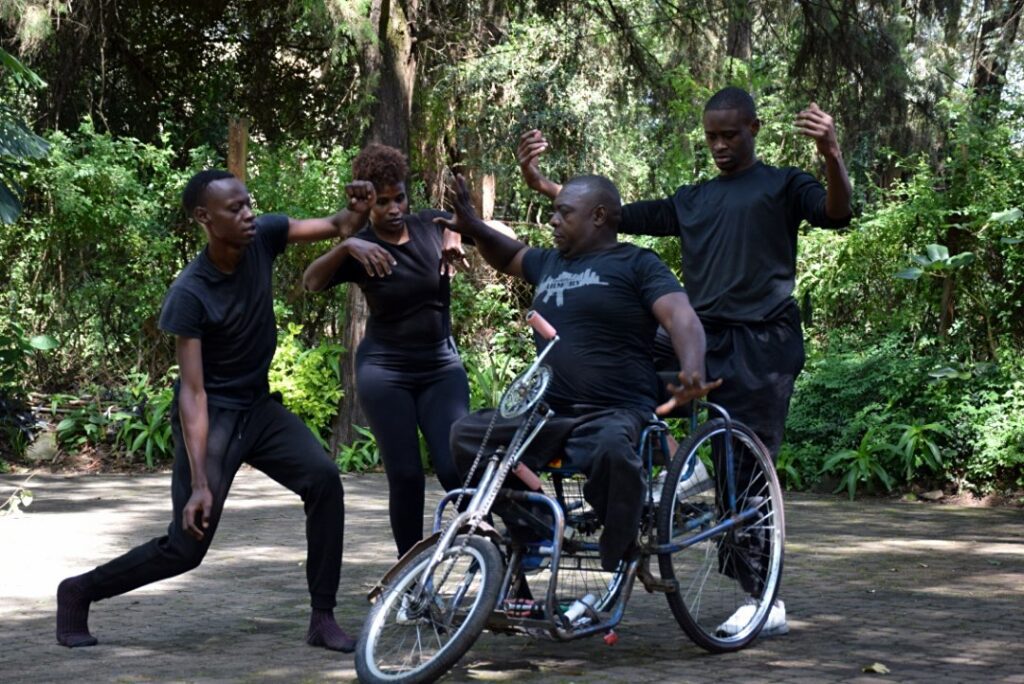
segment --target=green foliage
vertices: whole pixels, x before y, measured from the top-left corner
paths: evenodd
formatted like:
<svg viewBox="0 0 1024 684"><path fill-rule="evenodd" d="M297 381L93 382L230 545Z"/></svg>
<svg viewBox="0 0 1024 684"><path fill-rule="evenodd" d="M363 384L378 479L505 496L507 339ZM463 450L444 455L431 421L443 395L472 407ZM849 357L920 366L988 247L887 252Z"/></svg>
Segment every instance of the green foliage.
<svg viewBox="0 0 1024 684"><path fill-rule="evenodd" d="M171 169L172 151L96 132L87 121L73 136L55 132L51 137L51 155L34 166L29 176L31 188L29 210L17 226L0 227L0 278L11 285L0 294L0 307L15 314L15 319L26 329L49 329L63 344L38 369L37 383L62 382L84 375L105 380L104 375L127 371L143 355L157 359L170 357L166 339L155 330L155 317L166 288L196 243L189 236L172 230L184 220L176 204L185 173Z"/></svg>
<svg viewBox="0 0 1024 684"><path fill-rule="evenodd" d="M921 420L916 420L910 424L895 424L895 428L903 430L894 448L895 454L900 458L905 482L910 483L918 472L926 468L934 472L940 471L942 464L942 459L940 447L930 436L935 435L949 436L948 430L939 423L935 422L927 423Z"/></svg>
<svg viewBox="0 0 1024 684"><path fill-rule="evenodd" d="M1021 380L1021 361L1017 358L1002 365L957 363L954 373L936 371L953 370L948 358L936 356L938 349L914 344L896 334L873 344L844 349L836 342L826 355L813 355L798 381L788 421L784 454L803 476L803 486L812 485L822 472L846 472L836 464L858 464L853 479L843 479L845 485L869 482L874 463L890 475L898 472L905 484L938 479L972 491L987 492L1000 485L1019 486L1024 482L1024 403ZM839 452L845 457L831 462Z"/></svg>
<svg viewBox="0 0 1024 684"><path fill-rule="evenodd" d="M344 188L351 179L351 161L356 153L355 149L336 147L321 151L306 143L275 145L257 146L252 151L252 160L247 184L259 213L282 213L295 218L306 218L332 215L348 205ZM280 311L279 326L294 322L302 325L302 338L308 345L324 334L324 329L343 318L345 287L335 288L326 293L310 296L302 290L301 279L306 266L330 246L326 243L293 244L275 260L274 279L274 293L287 305Z"/></svg>
<svg viewBox="0 0 1024 684"><path fill-rule="evenodd" d="M134 460L134 454L141 451L144 455L147 468L152 468L159 461L173 459L174 453L170 415L174 398L174 392L171 383L165 380L162 387L156 389L150 384L148 375L141 373L135 373L130 376L125 399L133 408L129 411L119 411L112 414L112 419L120 424L115 439L115 445L122 447L130 460Z"/></svg>
<svg viewBox="0 0 1024 684"><path fill-rule="evenodd" d="M336 457L336 462L341 472L364 472L379 469L381 465L375 437L369 429L361 426L353 426L356 432L360 434L361 438L348 445L342 445Z"/></svg>
<svg viewBox="0 0 1024 684"><path fill-rule="evenodd" d="M337 344L323 342L312 348L305 348L300 340L301 326L292 323L279 333L277 349L269 374L271 390L282 393L285 406L303 420L321 444L326 447L331 421L337 410L338 402L343 394L340 378L340 358L345 349Z"/></svg>
<svg viewBox="0 0 1024 684"><path fill-rule="evenodd" d="M14 320L0 321L0 397L20 398L26 394L26 388L23 383L29 368L29 361L39 351L48 352L58 347L58 342L50 335L36 335L28 338L21 326Z"/></svg>
<svg viewBox="0 0 1024 684"><path fill-rule="evenodd" d="M50 147L44 139L33 133L17 111L5 103L0 103L0 223L13 224L22 210L21 199L24 191L18 180L28 161L43 158ZM0 48L0 79L11 79L20 87L35 88L45 87L45 83L32 71L26 67L11 54Z"/></svg>
<svg viewBox="0 0 1024 684"><path fill-rule="evenodd" d="M79 402L76 397L63 395L53 396L54 412L60 410L63 417L56 426L57 445L66 451L79 451L87 447L96 447L108 441L116 427L113 423L110 408L103 408L99 399L95 397ZM72 400L75 404L65 403L61 400Z"/></svg>
<svg viewBox="0 0 1024 684"><path fill-rule="evenodd" d="M841 477L840 482L835 491L846 489L851 500L854 498L857 487L861 484L873 485L876 481L884 485L887 491L892 489L893 480L884 466L880 454L891 453L893 446L881 440L875 428L868 428L856 449L845 449L834 454L825 460L822 471L840 473Z"/></svg>

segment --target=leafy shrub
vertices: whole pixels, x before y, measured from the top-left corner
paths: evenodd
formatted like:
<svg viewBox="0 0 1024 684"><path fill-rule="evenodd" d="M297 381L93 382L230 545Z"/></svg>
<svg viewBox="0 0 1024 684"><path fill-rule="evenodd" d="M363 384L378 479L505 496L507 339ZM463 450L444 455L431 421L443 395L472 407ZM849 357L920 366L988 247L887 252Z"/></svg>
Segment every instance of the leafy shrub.
<svg viewBox="0 0 1024 684"><path fill-rule="evenodd" d="M1024 482L1024 396L1019 358L1000 365L950 362L939 349L921 348L895 334L873 343L859 342L863 349L832 349L828 355L814 355L798 380L787 424L785 461L798 469L804 486L813 485L824 472L836 474L851 493L860 484L893 486L896 472L904 483L938 480L938 484L950 483L959 489L985 492L999 486L1021 486Z"/></svg>
<svg viewBox="0 0 1024 684"><path fill-rule="evenodd" d="M306 348L300 340L301 326L296 323L290 323L279 333L277 349L269 374L271 390L281 392L285 406L303 420L321 444L326 447L330 424L337 410L338 403L343 393L341 385L339 362L344 349L338 344L323 342L312 348Z"/></svg>
<svg viewBox="0 0 1024 684"><path fill-rule="evenodd" d="M135 453L140 451L144 454L146 465L151 468L159 461L173 459L174 451L170 413L174 399L173 385L167 380L158 388L154 388L149 381L149 376L143 373L135 373L130 376L130 383L125 392L125 402L132 407L129 411L117 411L111 416L119 425L114 443L124 449L129 459L133 461Z"/></svg>
<svg viewBox="0 0 1024 684"><path fill-rule="evenodd" d="M341 446L336 457L336 462L341 472L365 472L381 468L381 463L375 437L368 428L356 425L353 429L360 434L361 438L348 445Z"/></svg>

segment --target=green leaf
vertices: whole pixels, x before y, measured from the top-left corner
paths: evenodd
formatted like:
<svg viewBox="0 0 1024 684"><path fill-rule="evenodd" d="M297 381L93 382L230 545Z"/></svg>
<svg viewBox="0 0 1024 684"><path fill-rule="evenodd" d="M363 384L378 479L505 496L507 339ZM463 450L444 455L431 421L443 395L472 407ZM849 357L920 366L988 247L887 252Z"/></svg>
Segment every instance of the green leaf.
<svg viewBox="0 0 1024 684"><path fill-rule="evenodd" d="M925 273L921 268L912 267L900 271L895 274L894 277L899 279L914 280L918 279Z"/></svg>
<svg viewBox="0 0 1024 684"><path fill-rule="evenodd" d="M31 70L25 66L11 54L0 48L0 65L6 70L10 71L15 80L23 84L38 88L46 87L46 82Z"/></svg>
<svg viewBox="0 0 1024 684"><path fill-rule="evenodd" d="M970 264L975 261L975 255L971 252L963 252L950 258L948 262L950 267L959 268Z"/></svg>
<svg viewBox="0 0 1024 684"><path fill-rule="evenodd" d="M1012 223L1020 219L1024 214L1020 208L1012 208L1007 210L992 213L989 218L989 222L1002 223Z"/></svg>
<svg viewBox="0 0 1024 684"><path fill-rule="evenodd" d="M933 262L939 261L940 262L949 260L949 252L947 247L943 245L933 243L926 246L926 252L930 260Z"/></svg>
<svg viewBox="0 0 1024 684"><path fill-rule="evenodd" d="M1011 245L1015 245L1024 242L1024 238L1016 238L1004 237L1000 239L1001 244Z"/></svg>
<svg viewBox="0 0 1024 684"><path fill-rule="evenodd" d="M146 439L148 435L144 432L137 435L131 446L130 451L134 452L139 448Z"/></svg>
<svg viewBox="0 0 1024 684"><path fill-rule="evenodd" d="M29 344L35 349L42 351L49 351L57 348L59 344L56 339L48 335L43 334L41 335L36 335L29 340Z"/></svg>
<svg viewBox="0 0 1024 684"><path fill-rule="evenodd" d="M77 423L75 419L71 418L65 418L58 423L56 429L57 433L69 431L75 427Z"/></svg>

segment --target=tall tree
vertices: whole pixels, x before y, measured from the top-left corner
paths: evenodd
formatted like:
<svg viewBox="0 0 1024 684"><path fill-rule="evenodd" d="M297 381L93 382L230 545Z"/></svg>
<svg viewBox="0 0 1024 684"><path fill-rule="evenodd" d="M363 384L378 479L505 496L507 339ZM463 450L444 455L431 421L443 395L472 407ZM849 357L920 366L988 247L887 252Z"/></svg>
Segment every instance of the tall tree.
<svg viewBox="0 0 1024 684"><path fill-rule="evenodd" d="M363 65L366 73L377 75L373 108L367 141L390 145L408 154L411 117L417 63L416 42L414 33L420 0L373 0L370 13L371 24L376 27L376 40L368 43L363 49ZM342 343L347 351L342 368L343 394L337 415L332 423L331 452L335 454L341 445L350 443L360 436L353 426L366 424L366 419L359 405L356 385L355 352L364 335L368 313L366 302L359 288L349 285L347 290Z"/></svg>

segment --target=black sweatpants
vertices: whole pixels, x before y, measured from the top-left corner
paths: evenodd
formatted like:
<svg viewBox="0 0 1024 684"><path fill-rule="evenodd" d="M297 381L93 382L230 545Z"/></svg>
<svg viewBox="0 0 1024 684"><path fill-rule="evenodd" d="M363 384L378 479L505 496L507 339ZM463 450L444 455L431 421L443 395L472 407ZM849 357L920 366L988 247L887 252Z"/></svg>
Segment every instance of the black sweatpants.
<svg viewBox="0 0 1024 684"><path fill-rule="evenodd" d="M601 565L607 570L613 570L636 539L643 508L646 484L643 475L643 464L637 452L640 435L652 413L633 409L600 409L581 407L552 417L545 425L520 460L535 472L557 457L563 457L563 467L577 468L587 476L583 494L600 518L604 528L600 538ZM451 430L452 451L461 472L465 474L475 458L495 412L489 409L471 414L456 423ZM519 423L519 419L509 420L499 417L495 421L482 462L499 446L507 446ZM516 486L517 478L511 474L507 486ZM483 472L485 461L478 465L476 476Z"/></svg>
<svg viewBox="0 0 1024 684"><path fill-rule="evenodd" d="M774 460L777 456L782 443L787 415L795 381L804 365L805 355L798 308L793 303L780 318L770 322L726 325L703 321L706 338L706 373L708 379L723 379L723 384L709 395L708 400L726 408L732 417L751 427L764 443ZM663 329L659 329L655 347L656 361L659 371L670 370L678 371L678 363L667 334Z"/></svg>
<svg viewBox="0 0 1024 684"><path fill-rule="evenodd" d="M210 406L206 464L207 477L213 500L210 522L202 542L185 533L182 523L183 510L191 496L191 470L183 440L176 400L172 408L171 420L176 450L171 485L173 508L172 519L166 535L152 540L89 572L84 578L93 601L116 596L153 582L181 574L198 566L206 554L218 525L233 478L244 461L301 496L306 514L307 559L306 570L312 608L331 609L335 606L342 558L344 515L343 492L338 470L304 423L275 400L267 397L245 411ZM230 587L228 591L240 591L242 587Z"/></svg>
<svg viewBox="0 0 1024 684"><path fill-rule="evenodd" d="M805 358L799 311L794 302L781 317L770 322L726 325L703 321L707 342L706 361L707 379L723 379L723 384L709 395L709 400L724 407L731 417L751 427L767 448L774 463L782 443L786 420L795 381L803 367ZM747 553L743 559L734 558L724 550L720 558L720 569L726 574L737 579L750 594L760 593L763 582L768 541L763 535L747 534L746 541ZM659 329L656 345L656 360L659 370L679 370L665 330ZM753 462L742 457L746 452L740 448L737 452L737 491L744 491L752 476ZM715 443L715 459L721 458L725 450ZM724 469L716 468L716 476L720 478ZM719 490L725 483L719 479Z"/></svg>
<svg viewBox="0 0 1024 684"><path fill-rule="evenodd" d="M423 525L425 478L417 430L421 430L427 443L430 458L442 486L447 490L459 487L462 482L449 449L449 435L453 423L468 413L469 389L467 375L451 338L437 344L419 348L398 348L382 344L366 336L357 350L356 377L359 400L374 434L389 484L389 517L399 557L423 537Z"/></svg>

